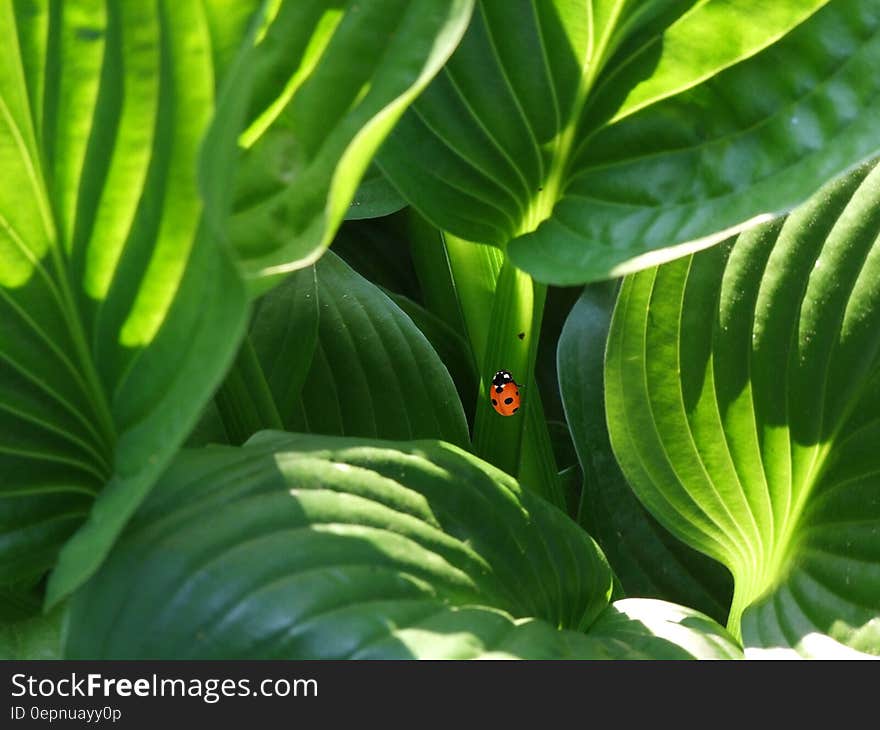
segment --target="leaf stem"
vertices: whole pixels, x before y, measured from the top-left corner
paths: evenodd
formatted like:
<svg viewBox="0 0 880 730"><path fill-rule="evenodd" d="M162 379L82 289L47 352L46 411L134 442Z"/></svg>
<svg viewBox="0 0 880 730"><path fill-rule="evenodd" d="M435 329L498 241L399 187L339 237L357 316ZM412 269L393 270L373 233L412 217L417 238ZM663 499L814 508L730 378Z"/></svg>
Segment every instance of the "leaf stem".
<svg viewBox="0 0 880 730"><path fill-rule="evenodd" d="M469 242L445 233L444 241L467 332L478 368L480 385L475 411L472 442L475 454L521 480L524 486L534 491L564 510L565 502L559 483L555 460L534 375L535 363L547 288L513 265L499 248ZM494 372L508 369L522 387L520 412L510 417L502 417L491 407L489 389Z"/></svg>

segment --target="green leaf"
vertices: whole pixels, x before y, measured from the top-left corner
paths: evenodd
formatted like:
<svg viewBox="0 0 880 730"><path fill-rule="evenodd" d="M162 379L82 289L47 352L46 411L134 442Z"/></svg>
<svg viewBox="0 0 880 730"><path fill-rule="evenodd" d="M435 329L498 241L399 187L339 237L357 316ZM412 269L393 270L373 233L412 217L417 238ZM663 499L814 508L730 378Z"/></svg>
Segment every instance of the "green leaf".
<svg viewBox="0 0 880 730"><path fill-rule="evenodd" d="M283 283L269 291L256 302L248 336L283 425L289 421L289 415L299 409L301 392L311 367L319 336L319 295L317 275L313 265L287 276Z"/></svg>
<svg viewBox="0 0 880 730"><path fill-rule="evenodd" d="M570 313L558 343L558 373L566 416L584 476L577 519L602 547L627 596L655 597L693 607L721 622L727 621L732 585L729 574L722 566L679 541L651 516L639 502L624 477L611 449L605 415L603 374L606 342L617 289L617 281L587 286Z"/></svg>
<svg viewBox="0 0 880 730"><path fill-rule="evenodd" d="M595 640L624 645L627 649L614 657L625 659L743 659L742 649L722 627L708 617L693 609L653 599L641 598L629 598L615 601L590 628L589 637Z"/></svg>
<svg viewBox="0 0 880 730"><path fill-rule="evenodd" d="M482 0L455 55L390 135L377 161L407 201L436 226L467 240L509 247L510 260L542 283L571 284L614 277L697 251L797 205L827 180L877 152L880 127L875 110L880 81L873 71L880 62L880 8L860 0L654 2L597 0L579 4L562 0L501 2Z"/></svg>
<svg viewBox="0 0 880 730"><path fill-rule="evenodd" d="M245 600L234 612L247 622L247 603L254 597L253 609L276 611L291 626L318 610L329 613L322 633L334 630L333 610L378 600L438 600L461 606L485 601L514 615L539 617L570 628L586 625L606 606L611 574L593 541L562 514L521 490L509 477L452 446L432 442L394 443L264 432L242 449L216 447L184 454L131 526L129 549L120 545L106 571L77 599L76 620L88 622L69 635L74 647L117 611L103 597L137 562L143 567L139 610L127 610L106 626L108 638L140 644L139 655L153 643L156 654L214 647L231 654L236 641L250 641L246 634L201 625L220 608ZM169 624L156 631L129 632L123 625L144 620L141 610L155 611L155 621ZM262 648L269 655L284 656L302 641L294 633ZM159 566L170 540L177 556L156 573L146 565ZM148 586L150 574L168 587ZM181 645L183 635L204 637ZM226 559L241 567L224 571ZM98 647L73 651L82 657ZM307 641L319 651L317 635Z"/></svg>
<svg viewBox="0 0 880 730"><path fill-rule="evenodd" d="M221 414L213 399L207 403L198 420L185 441L183 446L194 448L212 444L231 444L231 439L225 428Z"/></svg>
<svg viewBox="0 0 880 730"><path fill-rule="evenodd" d="M40 582L26 581L17 583L11 583L0 586L0 622L13 622L27 619L38 615L42 610L43 587Z"/></svg>
<svg viewBox="0 0 880 730"><path fill-rule="evenodd" d="M246 61L252 66L257 83L246 128L240 139L245 152L230 225L231 236L248 276L255 279L281 274L312 264L326 249L346 215L375 152L402 113L439 70L460 39L473 8L473 0L454 0L442 4L431 0L377 0L367 3L350 0L297 0L281 4ZM265 289L269 283L255 283L258 289Z"/></svg>
<svg viewBox="0 0 880 730"><path fill-rule="evenodd" d="M411 208L407 208L403 215L411 259L419 287L420 300L427 309L472 343L462 310L457 280L443 233L432 226ZM471 344L472 353L475 347Z"/></svg>
<svg viewBox="0 0 880 730"><path fill-rule="evenodd" d="M406 202L386 178L375 164L370 164L350 204L344 220L358 220L388 216L400 210L406 206Z"/></svg>
<svg viewBox="0 0 880 730"><path fill-rule="evenodd" d="M735 579L729 628L742 634L747 651L791 649L806 655L833 656L838 653L880 654L880 497L878 437L880 401L880 168L864 166L845 178L828 185L785 220L742 235L729 244L625 279L615 310L606 358L607 410L612 445L629 483L654 516L685 542L727 565Z"/></svg>
<svg viewBox="0 0 880 730"><path fill-rule="evenodd" d="M632 654L634 644L643 644L647 616L638 615L638 626L608 615L611 574L596 544L562 513L519 487L510 477L451 445L425 441L402 443L264 433L242 448L219 447L183 453L154 492L101 572L74 597L65 654L69 658L149 657L202 658L371 658L504 656L594 658ZM646 613L667 631L688 612L664 606ZM705 619L706 644L717 642L733 655L738 649L721 628ZM600 640L581 632L593 624L601 626Z"/></svg>
<svg viewBox="0 0 880 730"><path fill-rule="evenodd" d="M3 3L0 7L0 33L7 46L0 58L0 297L0 477L0 583L34 580L60 560L49 581L48 602L55 603L89 576L194 423L233 356L247 319L244 285L227 250L205 230L206 209L197 182L199 146L210 120L220 77L212 66L216 32L228 29L222 18L210 17L204 5L189 3L90 3ZM212 151L222 157L235 147L234 135L217 135ZM226 182L218 178L205 183L206 196ZM234 13L227 21L241 31L243 16Z"/></svg>
<svg viewBox="0 0 880 730"><path fill-rule="evenodd" d="M63 604L46 614L19 621L0 621L0 661L15 660L56 660L62 658L64 642L63 638L67 613L67 606Z"/></svg>
<svg viewBox="0 0 880 730"><path fill-rule="evenodd" d="M243 444L252 435L258 431L266 429L282 429L282 422L275 401L250 340L246 338L242 344L236 359L214 399L228 442L233 445Z"/></svg>
<svg viewBox="0 0 880 730"><path fill-rule="evenodd" d="M469 442L467 422L452 379L433 347L412 321L385 293L356 273L330 250L315 266L316 289L314 298L300 286L301 273L272 292L256 313L251 331L260 333L254 344L285 428L313 433L388 438L440 438L465 447ZM319 310L312 356L307 360L311 335L309 319L317 305ZM284 315L288 302L293 315Z"/></svg>
<svg viewBox="0 0 880 730"><path fill-rule="evenodd" d="M401 295L386 292L391 300L408 316L429 342L446 367L470 422L473 415L473 407L476 402L478 389L478 375L469 343L457 332L450 327L441 319L417 303Z"/></svg>
<svg viewBox="0 0 880 730"><path fill-rule="evenodd" d="M559 338L569 315L584 290L584 286L564 287L549 286L547 290L547 295L541 325L537 357L535 367L535 376L541 390L549 426L555 423L551 428L558 429L560 451L556 452L562 466L568 466L578 462L565 420L565 415L559 385L557 354ZM557 437L553 435L555 444Z"/></svg>

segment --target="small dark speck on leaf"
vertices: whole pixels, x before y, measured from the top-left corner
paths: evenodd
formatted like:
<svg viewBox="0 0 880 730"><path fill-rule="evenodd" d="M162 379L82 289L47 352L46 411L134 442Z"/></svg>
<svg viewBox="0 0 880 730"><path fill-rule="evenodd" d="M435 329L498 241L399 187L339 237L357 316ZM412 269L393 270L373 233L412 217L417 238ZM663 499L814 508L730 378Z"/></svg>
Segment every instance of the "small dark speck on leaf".
<svg viewBox="0 0 880 730"><path fill-rule="evenodd" d="M521 340L523 340L525 336L525 332L521 332L516 336Z"/></svg>
<svg viewBox="0 0 880 730"><path fill-rule="evenodd" d="M103 28L79 27L75 29L76 37L81 40L88 41L93 41L101 39L104 36L105 32Z"/></svg>

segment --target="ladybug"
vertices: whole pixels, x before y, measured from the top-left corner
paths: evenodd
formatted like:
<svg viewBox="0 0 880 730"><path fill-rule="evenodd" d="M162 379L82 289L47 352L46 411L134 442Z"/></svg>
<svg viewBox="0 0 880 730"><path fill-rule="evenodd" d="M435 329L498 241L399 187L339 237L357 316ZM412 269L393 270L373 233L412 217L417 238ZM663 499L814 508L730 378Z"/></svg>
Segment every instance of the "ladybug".
<svg viewBox="0 0 880 730"><path fill-rule="evenodd" d="M503 416L512 416L517 412L520 406L520 395L519 390L520 386L515 382L510 372L505 370L499 370L494 376L492 380L491 395L491 404L496 411Z"/></svg>

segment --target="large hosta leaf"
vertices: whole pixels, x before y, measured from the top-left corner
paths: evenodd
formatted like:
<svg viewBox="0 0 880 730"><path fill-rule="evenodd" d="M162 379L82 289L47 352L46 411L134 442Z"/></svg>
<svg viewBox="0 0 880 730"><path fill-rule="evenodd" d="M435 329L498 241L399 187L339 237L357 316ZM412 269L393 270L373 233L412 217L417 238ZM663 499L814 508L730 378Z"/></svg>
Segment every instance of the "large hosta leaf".
<svg viewBox="0 0 880 730"><path fill-rule="evenodd" d="M533 658L643 656L738 656L739 648L718 625L690 611L657 602L634 602L607 608L612 574L594 541L562 513L518 486L510 477L451 445L425 441L396 443L263 432L243 448L219 447L184 453L157 486L102 569L73 599L66 651L67 657L334 658L518 656Z"/></svg>
<svg viewBox="0 0 880 730"><path fill-rule="evenodd" d="M605 417L603 374L606 342L617 290L616 281L587 286L568 316L558 342L557 356L559 384L566 416L583 473L583 485L577 519L599 543L628 596L655 597L694 607L722 622L726 620L732 587L729 574L721 565L680 542L652 517L639 502L627 483L611 449Z"/></svg>
<svg viewBox="0 0 880 730"><path fill-rule="evenodd" d="M307 266L321 255L347 214L372 157L401 114L443 65L463 34L473 7L473 0L455 0L439 3L434 0L293 0L281 4L250 54L256 86L242 143L244 148L243 173L236 187L231 236L249 277L271 276ZM376 193L388 204L374 212L389 212L396 204L391 189Z"/></svg>
<svg viewBox="0 0 880 730"><path fill-rule="evenodd" d="M247 12L217 16L215 3L0 2L0 35L5 39L0 61L0 404L0 582L31 581L53 566L61 545L77 529L49 583L52 600L66 593L97 567L113 539L186 434L229 363L246 323L245 288L226 249L206 231L203 202L196 181L200 142L210 120L221 74L211 63L228 57L229 35L244 34ZM217 135L212 152L222 158L235 148L235 135ZM207 193L225 182L213 178L205 183Z"/></svg>
<svg viewBox="0 0 880 730"><path fill-rule="evenodd" d="M770 3L753 0L660 3L631 0L592 0L580 3L563 0L481 1L459 49L391 135L378 158L383 170L408 201L436 225L465 239L508 246L512 261L541 281L569 284L615 276L696 251L804 200L828 178L871 156L880 143L880 124L874 110L880 89L880 80L873 70L880 62L880 6L860 0L788 0Z"/></svg>
<svg viewBox="0 0 880 730"><path fill-rule="evenodd" d="M287 429L313 433L400 439L439 438L465 447L470 442L463 407L449 372L430 343L410 318L383 292L329 250L312 269L301 271L267 294L260 302L252 324L251 338L279 410L282 423Z"/></svg>
<svg viewBox="0 0 880 730"><path fill-rule="evenodd" d="M466 339L448 325L431 311L406 297L389 293L391 300L404 312L427 339L445 366L458 393L459 398L469 423L473 418L473 408L478 390L478 377L470 346Z"/></svg>
<svg viewBox="0 0 880 730"><path fill-rule="evenodd" d="M880 169L865 165L845 179L827 186L783 222L759 228L721 247L627 278L615 308L606 361L607 409L613 448L629 481L649 510L682 540L729 566L736 584L729 626L741 632L748 651L793 649L805 655L880 654L880 452L877 448L880 419Z"/></svg>

